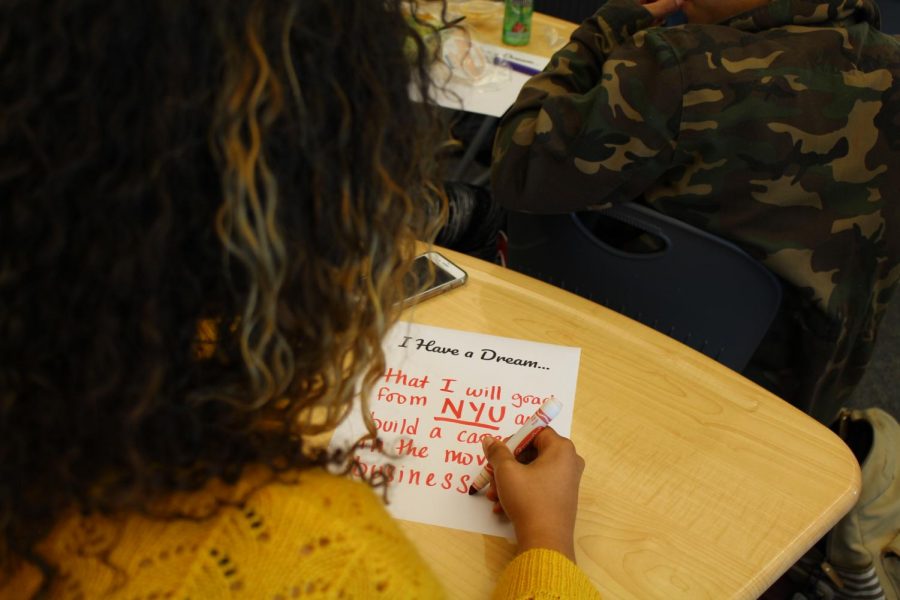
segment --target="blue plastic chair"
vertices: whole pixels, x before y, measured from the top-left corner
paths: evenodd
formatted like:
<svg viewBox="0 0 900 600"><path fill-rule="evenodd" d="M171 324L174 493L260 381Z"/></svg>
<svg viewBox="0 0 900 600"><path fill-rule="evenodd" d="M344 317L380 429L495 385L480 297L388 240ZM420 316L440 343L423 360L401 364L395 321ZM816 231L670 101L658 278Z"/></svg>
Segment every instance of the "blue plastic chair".
<svg viewBox="0 0 900 600"><path fill-rule="evenodd" d="M599 212L592 211L557 215L508 214L508 266L597 302L647 325L705 354L736 371L744 368L771 324L781 302L781 284L773 274L736 245L639 204L627 203ZM650 234L662 244L658 250L648 253L624 251L597 237L598 223L606 218Z"/></svg>

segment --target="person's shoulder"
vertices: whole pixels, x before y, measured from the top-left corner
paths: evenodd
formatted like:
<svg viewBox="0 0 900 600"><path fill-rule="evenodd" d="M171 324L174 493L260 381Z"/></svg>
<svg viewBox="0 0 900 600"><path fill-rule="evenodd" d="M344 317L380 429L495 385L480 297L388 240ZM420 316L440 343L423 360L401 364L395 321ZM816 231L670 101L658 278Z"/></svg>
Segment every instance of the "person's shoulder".
<svg viewBox="0 0 900 600"><path fill-rule="evenodd" d="M656 60L664 64L673 64L700 58L705 62L709 56L717 56L723 53L728 54L754 52L752 48L766 41L759 37L729 26L700 24L680 24L682 25L652 27L638 32L631 40L632 46L654 55Z"/></svg>
<svg viewBox="0 0 900 600"><path fill-rule="evenodd" d="M276 506L285 506L289 511L301 504L315 511L320 510L334 517L352 519L387 516L383 504L371 486L348 476L333 474L323 469L311 469L283 476L259 491L260 501Z"/></svg>
<svg viewBox="0 0 900 600"><path fill-rule="evenodd" d="M801 27L788 26L759 30L748 30L720 24L685 24L676 26L647 30L647 39L662 40L670 47L675 59L690 71L714 72L724 70L726 74L783 68L802 69L818 72L829 69L837 71L853 68L892 67L899 64L900 50L896 40L873 29L864 35L834 26Z"/></svg>
<svg viewBox="0 0 900 600"><path fill-rule="evenodd" d="M681 45L704 46L719 44L730 44L743 39L749 36L758 35L725 25L715 24L704 24L686 23L677 25L650 28L645 32L665 39L670 43Z"/></svg>
<svg viewBox="0 0 900 600"><path fill-rule="evenodd" d="M640 63L656 63L658 67L673 66L677 63L682 53L682 49L691 47L692 43L686 38L682 36L670 36L671 27L654 26L636 32L622 44L614 48L610 53L607 61L622 61Z"/></svg>

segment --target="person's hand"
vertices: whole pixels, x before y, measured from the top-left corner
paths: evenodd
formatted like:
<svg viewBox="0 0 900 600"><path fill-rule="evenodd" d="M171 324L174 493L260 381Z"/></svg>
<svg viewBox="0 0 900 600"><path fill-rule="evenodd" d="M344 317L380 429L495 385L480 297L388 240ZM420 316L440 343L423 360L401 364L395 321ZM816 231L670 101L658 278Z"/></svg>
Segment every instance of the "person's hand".
<svg viewBox="0 0 900 600"><path fill-rule="evenodd" d="M578 455L572 442L548 427L534 439L533 444L537 457L528 464L519 463L505 444L493 438L485 437L483 443L486 458L493 468L493 476L487 498L495 502L494 511L505 513L514 524L520 551L536 548L545 548L559 551L574 561L574 528L577 509L578 489L585 461Z"/></svg>
<svg viewBox="0 0 900 600"><path fill-rule="evenodd" d="M662 22L668 16L678 11L683 4L684 0L639 0L646 10L648 10L657 22Z"/></svg>

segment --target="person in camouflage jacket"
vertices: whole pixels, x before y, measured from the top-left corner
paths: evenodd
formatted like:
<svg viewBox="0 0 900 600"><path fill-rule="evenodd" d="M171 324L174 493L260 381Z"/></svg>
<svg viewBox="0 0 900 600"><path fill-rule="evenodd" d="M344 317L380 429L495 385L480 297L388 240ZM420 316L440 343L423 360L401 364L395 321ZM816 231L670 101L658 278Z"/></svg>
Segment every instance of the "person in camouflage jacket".
<svg viewBox="0 0 900 600"><path fill-rule="evenodd" d="M762 262L784 281L783 307L744 374L824 422L832 419L861 376L870 358L879 323L900 275L900 40L879 32L879 8L870 0L683 0L689 24L675 27L653 26L660 13L633 0L610 0L574 32L569 44L554 55L544 72L530 79L502 121L495 141L492 180L494 197L511 210L544 213L569 212L636 200L735 243ZM720 14L742 3L745 13Z"/></svg>

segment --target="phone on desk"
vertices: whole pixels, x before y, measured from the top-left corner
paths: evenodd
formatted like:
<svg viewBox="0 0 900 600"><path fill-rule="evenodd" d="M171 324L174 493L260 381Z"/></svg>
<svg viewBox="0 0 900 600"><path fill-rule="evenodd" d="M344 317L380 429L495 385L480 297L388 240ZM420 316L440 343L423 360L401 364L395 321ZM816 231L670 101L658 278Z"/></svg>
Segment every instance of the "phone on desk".
<svg viewBox="0 0 900 600"><path fill-rule="evenodd" d="M430 251L416 257L413 262L411 269L404 279L404 287L406 291L406 297L402 306L407 307L451 289L463 285L467 279L467 273L462 269L438 252Z"/></svg>

